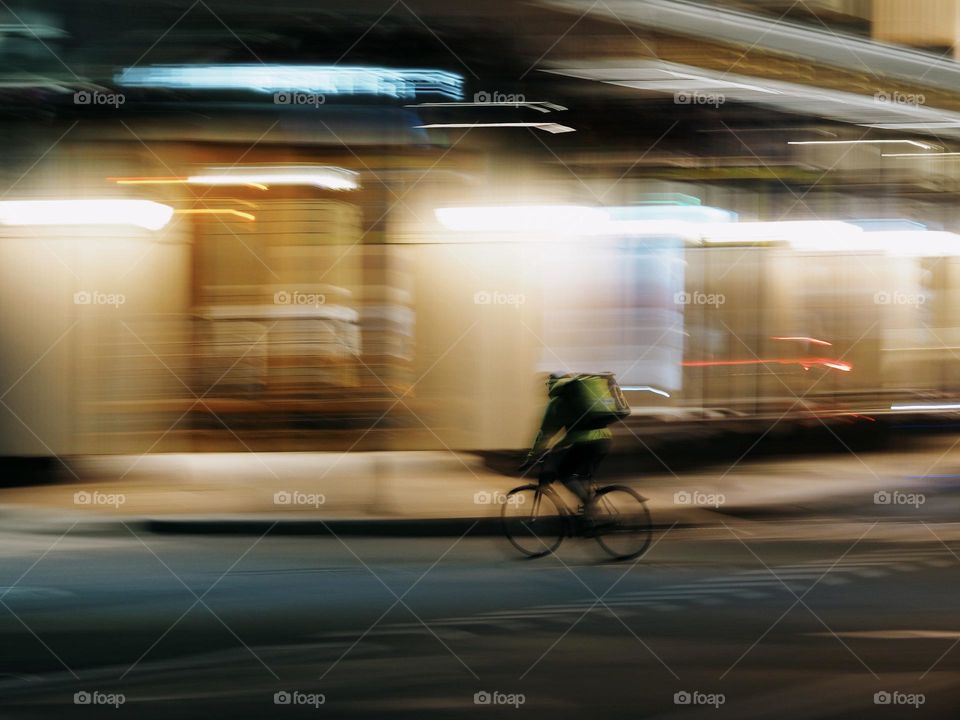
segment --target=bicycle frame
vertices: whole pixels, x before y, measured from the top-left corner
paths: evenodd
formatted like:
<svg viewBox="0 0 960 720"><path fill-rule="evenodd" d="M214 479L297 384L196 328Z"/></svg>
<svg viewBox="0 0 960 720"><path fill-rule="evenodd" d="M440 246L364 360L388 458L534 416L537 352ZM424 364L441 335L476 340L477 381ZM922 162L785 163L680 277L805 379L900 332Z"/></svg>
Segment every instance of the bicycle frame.
<svg viewBox="0 0 960 720"><path fill-rule="evenodd" d="M539 488L548 489L553 498L557 500L565 514L573 517L577 516L577 512L570 507L560 494L549 487L558 482L563 482L555 468L550 467L551 462L555 464L560 454L555 448L550 448L534 461L534 466L540 466L540 471L537 478ZM591 476L588 480L591 496L595 495L600 486Z"/></svg>
<svg viewBox="0 0 960 720"><path fill-rule="evenodd" d="M555 463L560 454L555 448L550 448L540 455L534 462L534 466L541 466L538 475L538 490L535 500L534 511L539 510L540 493L544 492L549 493L559 506L566 520L575 520L579 515L564 499L562 495L556 492L551 486L556 483L562 481L555 469L550 467L551 462ZM596 497L603 487L591 475L589 479L589 490L591 498ZM641 496L645 502L648 498ZM611 507L607 501L607 508Z"/></svg>
<svg viewBox="0 0 960 720"><path fill-rule="evenodd" d="M511 543L529 557L539 557L555 551L564 538L587 537L595 538L606 551L617 559L627 559L638 557L649 547L652 524L649 511L646 506L647 499L627 486L614 484L601 486L592 477L588 478L589 497L586 502L583 515L573 509L551 486L561 478L547 462L552 453L548 451L534 461L534 466L540 466L536 484L532 482L512 489L508 495L525 491L533 491L533 500L529 511L534 521L539 516L544 495L548 496L552 507L547 516L553 517L561 523L553 536L557 541L549 546L541 539L545 552L539 552L539 548L532 550L522 546L512 532L506 515L508 503L504 504L501 514L504 519L504 529ZM615 545L611 546L607 538L614 538L625 528L628 534L644 540L639 549L624 552ZM609 497L611 493L630 498L638 503L626 516L622 516L616 504L610 502ZM603 507L600 518L590 508ZM622 517L628 518L627 525L622 524ZM521 520L521 526L532 528Z"/></svg>
<svg viewBox="0 0 960 720"><path fill-rule="evenodd" d="M539 510L542 495L548 494L560 509L562 535L566 538L573 538L578 536L579 529L577 521L580 516L575 509L571 508L562 495L551 487L555 482L560 482L560 478L547 467L547 457L552 454L550 450L536 462L542 464L538 478L537 489L534 501L533 513L536 515ZM598 486L591 478L590 487L591 494L595 494Z"/></svg>

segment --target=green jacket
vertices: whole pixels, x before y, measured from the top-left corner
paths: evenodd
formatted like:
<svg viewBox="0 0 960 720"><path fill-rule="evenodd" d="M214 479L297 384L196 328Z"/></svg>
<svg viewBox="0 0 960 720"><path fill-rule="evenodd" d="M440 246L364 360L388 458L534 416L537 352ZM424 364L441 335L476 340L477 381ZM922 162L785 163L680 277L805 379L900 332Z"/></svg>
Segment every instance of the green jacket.
<svg viewBox="0 0 960 720"><path fill-rule="evenodd" d="M566 430L565 436L556 444L563 445L609 439L614 435L609 428L579 429L575 425L582 419L576 409L571 407L564 400L562 392L564 385L570 380L562 379L552 384L549 390L549 400L531 453L537 453L544 449L551 439L561 430Z"/></svg>

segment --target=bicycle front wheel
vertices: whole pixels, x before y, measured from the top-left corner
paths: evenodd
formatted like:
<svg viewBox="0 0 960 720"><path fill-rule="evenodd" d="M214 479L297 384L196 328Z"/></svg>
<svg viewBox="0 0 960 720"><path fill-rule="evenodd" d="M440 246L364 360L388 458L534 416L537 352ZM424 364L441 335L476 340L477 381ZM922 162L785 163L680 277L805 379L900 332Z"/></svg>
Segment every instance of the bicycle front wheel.
<svg viewBox="0 0 960 720"><path fill-rule="evenodd" d="M561 543L564 535L564 523L559 505L551 493L545 491L536 485L526 485L511 490L507 495L501 509L501 517L504 531L511 544L525 555L531 558L541 557L554 552Z"/></svg>
<svg viewBox="0 0 960 720"><path fill-rule="evenodd" d="M603 549L617 560L633 559L641 556L648 550L652 539L652 519L644 497L629 487L614 485L599 489L588 505L587 514L590 531Z"/></svg>

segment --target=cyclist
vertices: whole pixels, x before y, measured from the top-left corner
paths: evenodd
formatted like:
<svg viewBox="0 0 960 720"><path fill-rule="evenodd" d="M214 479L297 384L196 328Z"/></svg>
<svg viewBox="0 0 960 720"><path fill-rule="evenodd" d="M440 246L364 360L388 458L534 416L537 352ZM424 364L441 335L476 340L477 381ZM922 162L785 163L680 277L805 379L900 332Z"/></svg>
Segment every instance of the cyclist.
<svg viewBox="0 0 960 720"><path fill-rule="evenodd" d="M521 470L528 468L538 459L553 438L563 429L564 435L552 445L560 450L557 466L557 476L581 501L579 512L583 512L591 496L590 480L600 463L610 450L612 433L607 426L618 419L629 416L629 408L612 373L596 374L569 374L551 374L547 380L548 402L534 445L521 466Z"/></svg>

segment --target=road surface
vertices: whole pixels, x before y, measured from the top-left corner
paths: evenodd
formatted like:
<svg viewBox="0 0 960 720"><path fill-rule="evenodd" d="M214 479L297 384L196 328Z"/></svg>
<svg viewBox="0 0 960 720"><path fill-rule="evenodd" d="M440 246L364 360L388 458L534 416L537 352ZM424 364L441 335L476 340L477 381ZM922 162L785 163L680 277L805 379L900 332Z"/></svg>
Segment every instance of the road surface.
<svg viewBox="0 0 960 720"><path fill-rule="evenodd" d="M960 626L956 600L960 586L960 542L936 539L944 526L858 523L833 533L834 524L776 523L776 533L757 532L765 523L734 524L709 530L677 529L660 535L649 555L636 564L609 563L589 540L566 541L558 557L521 561L498 538L426 539L217 536L5 532L0 537L0 683L3 718L101 717L281 717L407 718L562 717L781 718L944 717L957 706Z"/></svg>

